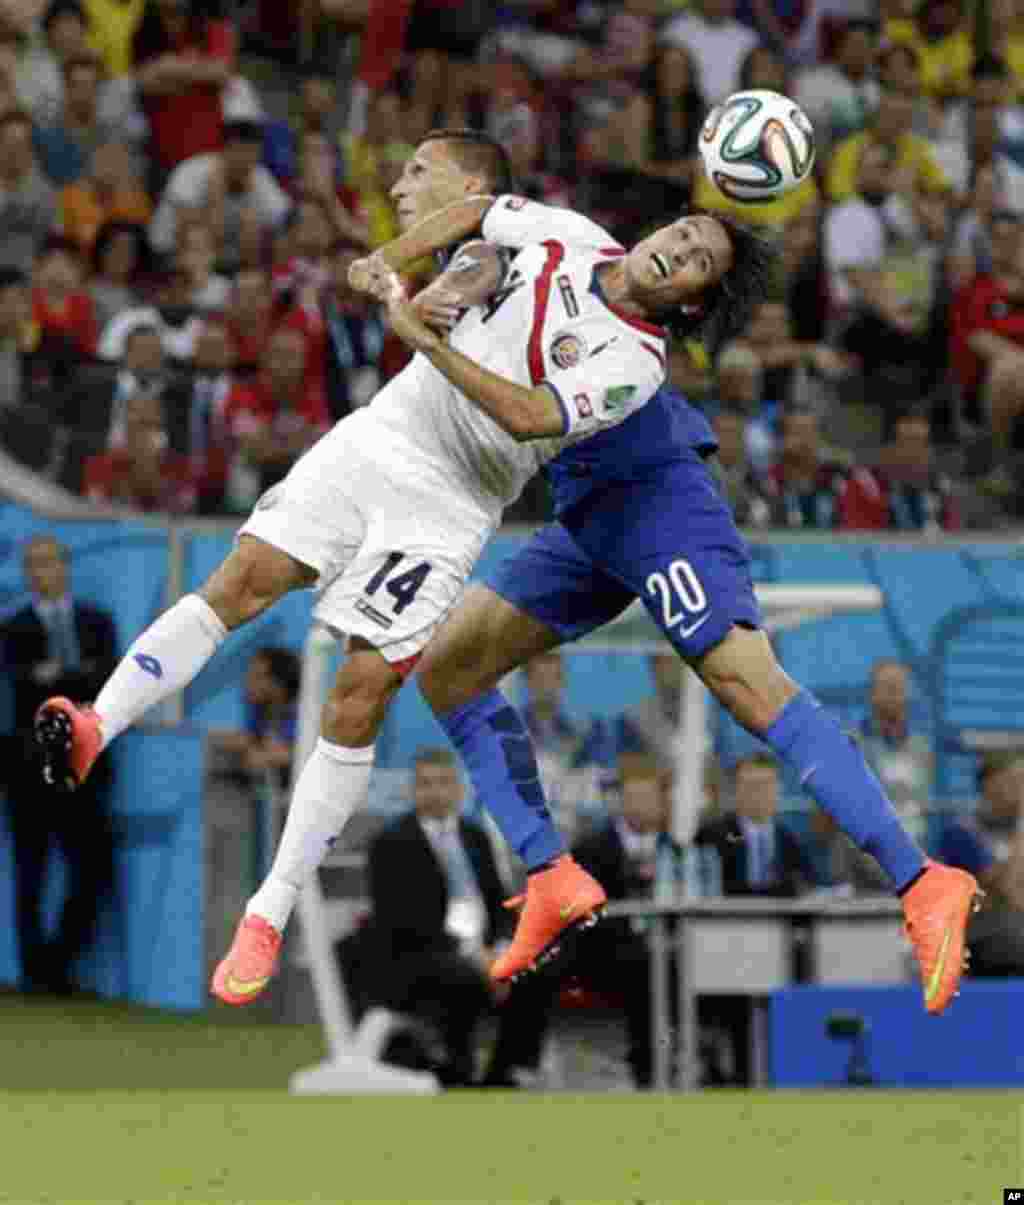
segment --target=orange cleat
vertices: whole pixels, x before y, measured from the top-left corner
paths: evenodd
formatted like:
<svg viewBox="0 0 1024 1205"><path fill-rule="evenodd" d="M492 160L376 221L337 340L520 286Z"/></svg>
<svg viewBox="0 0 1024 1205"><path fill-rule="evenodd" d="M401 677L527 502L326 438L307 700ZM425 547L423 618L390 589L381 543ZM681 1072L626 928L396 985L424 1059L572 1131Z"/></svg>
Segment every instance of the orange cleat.
<svg viewBox="0 0 1024 1205"><path fill-rule="evenodd" d="M230 950L217 967L211 982L211 993L227 1004L244 1005L255 999L264 989L275 971L282 943L282 936L269 922L256 915L246 915L240 921Z"/></svg>
<svg viewBox="0 0 1024 1205"><path fill-rule="evenodd" d="M529 875L525 894L506 901L506 907L521 909L511 946L491 965L490 976L495 981L515 981L522 976L543 966L559 954L566 936L595 925L608 898L602 886L568 854L563 854L550 868Z"/></svg>
<svg viewBox="0 0 1024 1205"><path fill-rule="evenodd" d="M79 706L64 697L53 697L41 704L35 714L34 726L36 742L43 754L43 775L46 782L66 791L74 791L84 782L103 747L103 741L99 718L90 705Z"/></svg>
<svg viewBox="0 0 1024 1205"><path fill-rule="evenodd" d="M922 980L925 1007L933 1016L942 1013L955 994L969 957L965 947L965 931L971 911L977 911L984 896L975 878L965 871L929 861L925 871L903 897L906 934L911 942Z"/></svg>

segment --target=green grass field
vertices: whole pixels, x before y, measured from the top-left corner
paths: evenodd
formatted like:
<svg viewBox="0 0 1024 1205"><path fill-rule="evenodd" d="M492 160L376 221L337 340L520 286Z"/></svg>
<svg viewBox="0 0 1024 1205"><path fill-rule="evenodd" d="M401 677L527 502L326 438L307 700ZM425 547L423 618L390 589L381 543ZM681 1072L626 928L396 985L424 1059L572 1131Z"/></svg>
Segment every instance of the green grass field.
<svg viewBox="0 0 1024 1205"><path fill-rule="evenodd" d="M322 1054L318 1029L255 1024L226 1011L199 1018L169 1016L118 1005L1 999L0 1007L0 1201L7 1205L305 1205L311 1203L529 1202L533 1205L812 1205L998 1205L1003 1187L1024 1184L1020 1140L1023 1096L997 1093L710 1093L693 1097L455 1093L433 1099L293 1099L282 1090L290 1071L318 1060Z"/></svg>

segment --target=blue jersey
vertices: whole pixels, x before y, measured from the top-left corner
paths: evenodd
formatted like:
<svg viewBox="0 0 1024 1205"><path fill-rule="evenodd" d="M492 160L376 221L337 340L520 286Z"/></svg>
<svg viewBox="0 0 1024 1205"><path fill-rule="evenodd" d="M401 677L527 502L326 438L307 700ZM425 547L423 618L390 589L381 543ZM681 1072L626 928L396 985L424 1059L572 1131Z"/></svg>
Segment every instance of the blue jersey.
<svg viewBox="0 0 1024 1205"><path fill-rule="evenodd" d="M694 453L704 460L718 449L717 441L706 419L668 384L661 386L651 400L618 426L608 428L565 449L545 466L556 514L561 515L595 489L640 481L676 462L691 459Z"/></svg>

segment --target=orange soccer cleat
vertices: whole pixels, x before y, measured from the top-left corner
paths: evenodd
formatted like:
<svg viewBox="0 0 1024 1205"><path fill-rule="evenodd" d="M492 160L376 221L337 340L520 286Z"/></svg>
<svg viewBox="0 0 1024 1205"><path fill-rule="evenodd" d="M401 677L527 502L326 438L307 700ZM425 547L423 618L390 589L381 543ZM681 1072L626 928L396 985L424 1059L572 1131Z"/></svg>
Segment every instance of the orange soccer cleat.
<svg viewBox="0 0 1024 1205"><path fill-rule="evenodd" d="M54 697L42 703L36 711L34 724L36 741L43 754L43 773L45 781L67 791L73 791L83 783L103 747L103 741L99 718L90 705L78 706L66 698Z"/></svg>
<svg viewBox="0 0 1024 1205"><path fill-rule="evenodd" d="M227 1004L243 1005L255 999L264 989L275 971L282 943L282 936L269 922L256 915L246 915L240 921L230 950L217 967L211 982L211 993Z"/></svg>
<svg viewBox="0 0 1024 1205"><path fill-rule="evenodd" d="M929 861L925 871L903 897L905 928L918 964L923 986L925 1007L930 1014L939 1015L955 995L968 959L965 943L965 930L972 910L977 911L984 895L974 877L965 871Z"/></svg>
<svg viewBox="0 0 1024 1205"><path fill-rule="evenodd" d="M529 875L525 894L506 901L506 907L522 908L510 948L496 960L489 971L494 981L513 981L551 961L558 954L567 935L590 927L596 923L607 900L606 893L599 883L568 854L563 854L549 868Z"/></svg>

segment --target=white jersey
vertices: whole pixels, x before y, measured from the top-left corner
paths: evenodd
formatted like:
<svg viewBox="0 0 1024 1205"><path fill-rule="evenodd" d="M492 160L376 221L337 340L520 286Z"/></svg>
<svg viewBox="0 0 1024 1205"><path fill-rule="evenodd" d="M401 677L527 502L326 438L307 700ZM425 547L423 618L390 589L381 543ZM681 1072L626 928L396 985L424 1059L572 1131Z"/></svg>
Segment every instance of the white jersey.
<svg viewBox="0 0 1024 1205"><path fill-rule="evenodd" d="M624 314L605 302L596 274L597 267L624 253L603 229L577 213L538 204L516 196L499 197L483 219L482 234L487 241L518 250L503 286L488 305L469 310L450 335L451 346L498 375L526 387L547 383L561 402L565 433L556 437L518 442L456 388L421 353L382 390L370 405L345 421L361 425L361 453L379 462L383 473L413 475L419 483L447 493L454 507L468 501L495 520L541 466L567 446L622 421L649 400L665 380L666 338L664 330Z"/></svg>

